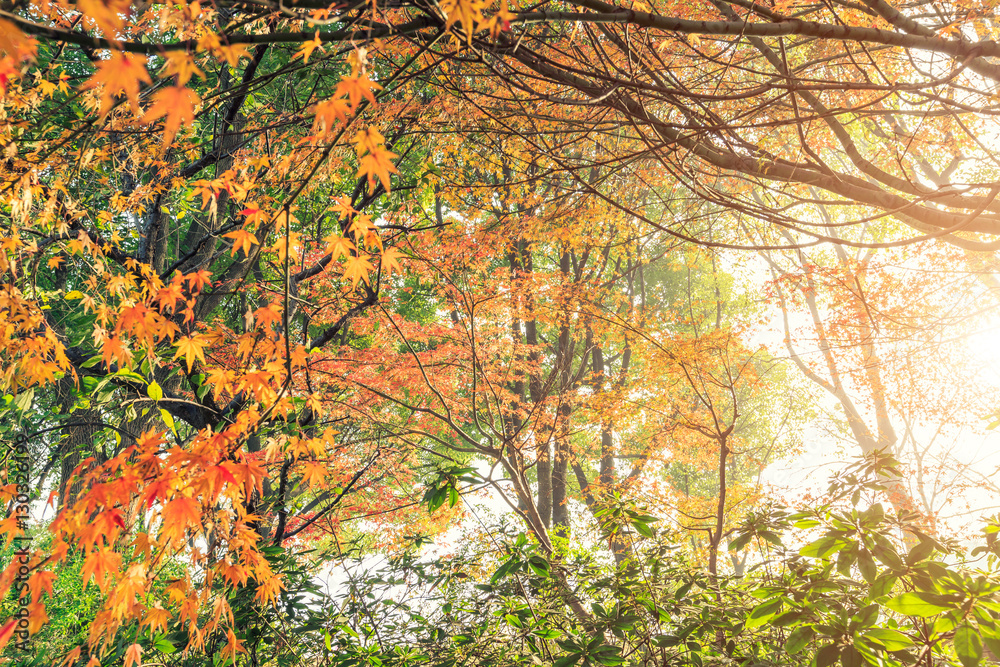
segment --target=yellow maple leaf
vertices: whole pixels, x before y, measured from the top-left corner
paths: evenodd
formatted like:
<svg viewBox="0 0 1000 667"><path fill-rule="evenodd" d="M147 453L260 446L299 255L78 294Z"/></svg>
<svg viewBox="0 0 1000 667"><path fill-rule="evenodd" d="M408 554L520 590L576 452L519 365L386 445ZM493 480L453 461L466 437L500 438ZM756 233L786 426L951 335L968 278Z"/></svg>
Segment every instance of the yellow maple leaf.
<svg viewBox="0 0 1000 667"><path fill-rule="evenodd" d="M283 235L279 236L272 247L278 254L280 262L284 262L286 257L286 253L294 260L299 259L299 253L297 249L300 244L300 240L301 234L297 232L289 232L288 239Z"/></svg>
<svg viewBox="0 0 1000 667"><path fill-rule="evenodd" d="M141 83L152 84L151 79L145 67L146 57L128 53L113 51L108 59L99 62L95 74L83 85L85 89L100 88L100 115L103 119L113 106L115 97L124 92L134 111L139 114L139 101L138 96Z"/></svg>
<svg viewBox="0 0 1000 667"><path fill-rule="evenodd" d="M303 464L302 481L306 486L317 486L321 485L325 482L327 475L327 470L325 466L318 462L308 461Z"/></svg>
<svg viewBox="0 0 1000 667"><path fill-rule="evenodd" d="M170 144L183 123L193 121L195 117L195 109L200 102L199 96L188 88L181 86L170 86L159 91L154 95L154 100L143 121L149 123L161 117L165 118L164 127L163 144L164 148Z"/></svg>
<svg viewBox="0 0 1000 667"><path fill-rule="evenodd" d="M190 372L195 360L199 360L205 364L204 347L208 346L208 341L198 336L179 338L176 345L176 352L173 358L175 360L183 356L187 365L188 372Z"/></svg>
<svg viewBox="0 0 1000 667"><path fill-rule="evenodd" d="M221 57L232 67L236 67L242 57L248 57L249 45L247 44L221 45L221 44L211 50L217 57Z"/></svg>

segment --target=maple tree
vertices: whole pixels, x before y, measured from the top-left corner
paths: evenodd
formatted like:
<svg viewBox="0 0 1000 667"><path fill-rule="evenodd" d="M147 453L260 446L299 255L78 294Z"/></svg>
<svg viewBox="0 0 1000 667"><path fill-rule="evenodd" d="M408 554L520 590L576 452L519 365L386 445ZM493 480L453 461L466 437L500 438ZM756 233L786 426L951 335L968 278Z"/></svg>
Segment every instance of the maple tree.
<svg viewBox="0 0 1000 667"><path fill-rule="evenodd" d="M822 242L873 249L937 238L974 252L994 249L998 208L990 126L997 51L990 4L896 8L880 0L823 3L682 2L610 4L597 0L532 5L499 0L330 4L314 1L132 3L126 0L0 4L0 165L3 434L30 438L36 490L55 512L44 548L34 549L23 600L30 635L51 621L56 578L69 575L97 594L78 644L57 644L48 659L64 663L144 665L154 652L228 663L290 662L299 655L289 638L293 620L314 631L335 622L296 608L316 586L292 550L316 544L341 557L349 545L395 552L449 526L464 495L486 487L500 492L531 537L507 543L512 555L491 579L522 571L538 575L535 597L581 628L561 649L563 663L617 664L626 641L615 645L608 607L586 609L573 588L581 576L565 560L578 504L627 580L654 533L649 507L668 508L680 529L708 533L706 596L683 614L717 605L720 614L698 631L718 655L751 655L730 645L744 621L770 618L744 601L726 608L719 557L724 541L738 553L736 507L760 499L753 477L771 457L763 443L783 433L771 420L783 383L768 355L754 351L739 315L729 319L716 257L683 246L788 251ZM916 298L894 303L892 277L871 296L862 286L869 268L838 251L836 267L821 271L835 307L829 330L862 356L879 426L876 436L859 415L849 426L868 455L889 442L887 397L902 419L914 419L914 394L935 382L877 357L869 333L912 312ZM974 654L973 623L964 617L922 639L926 658L952 644L963 664ZM837 550L872 583L868 536L813 553L821 562ZM865 657L843 631L816 655L822 665ZM790 256L802 272L774 284L785 291L817 274L801 254ZM962 581L942 609L987 592ZM916 572L893 572L889 586L926 587ZM12 590L21 565L13 561L0 575L0 593ZM701 478L705 492L680 494L680 473ZM14 514L0 523L5 539L24 531ZM655 654L652 630L630 645ZM11 642L17 620L0 625L0 645ZM832 508L818 520L843 530ZM2 491L12 505L20 492L11 482ZM697 283L678 299L679 278ZM622 595L615 608L649 599ZM775 545L758 525L746 533Z"/></svg>

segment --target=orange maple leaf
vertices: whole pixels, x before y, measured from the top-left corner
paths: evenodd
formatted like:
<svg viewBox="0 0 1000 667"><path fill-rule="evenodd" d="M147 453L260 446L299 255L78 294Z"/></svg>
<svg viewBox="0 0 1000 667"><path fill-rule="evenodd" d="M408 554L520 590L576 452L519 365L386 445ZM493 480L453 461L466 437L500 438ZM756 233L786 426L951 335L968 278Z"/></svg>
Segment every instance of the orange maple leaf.
<svg viewBox="0 0 1000 667"><path fill-rule="evenodd" d="M201 509L197 500L186 497L178 497L166 504L163 508L161 514L163 522L163 533L168 539L174 537L183 537L188 526L200 526L201 518Z"/></svg>
<svg viewBox="0 0 1000 667"><path fill-rule="evenodd" d="M358 132L352 141L355 144L360 166L357 176L365 175L368 177L369 187L373 187L376 175L388 193L390 190L389 173L399 173L390 160L398 156L384 147L384 138L376 128L369 127Z"/></svg>
<svg viewBox="0 0 1000 667"><path fill-rule="evenodd" d="M322 484L326 479L328 471L323 464L314 461L310 461L303 464L304 469L302 473L302 482L309 486L317 486Z"/></svg>
<svg viewBox="0 0 1000 667"><path fill-rule="evenodd" d="M346 123L348 116L352 111L349 101L339 97L335 97L317 104L314 109L315 117L312 131L321 134L329 133L341 123Z"/></svg>
<svg viewBox="0 0 1000 667"><path fill-rule="evenodd" d="M17 619L12 619L0 627L0 651L4 648L14 634L18 621Z"/></svg>
<svg viewBox="0 0 1000 667"><path fill-rule="evenodd" d="M322 41L319 36L319 32L317 29L314 39L303 43L298 52L296 52L295 57L302 57L305 63L307 63L313 51L321 47L322 45Z"/></svg>
<svg viewBox="0 0 1000 667"><path fill-rule="evenodd" d="M230 628L227 633L227 644L222 650L222 655L227 656L228 654L230 660L235 664L236 655L239 653L245 653L247 652L241 641L237 639L232 629Z"/></svg>
<svg viewBox="0 0 1000 667"><path fill-rule="evenodd" d="M92 20L102 31L113 37L123 26L122 16L130 13L131 0L78 0L77 7L84 15L88 19Z"/></svg>
<svg viewBox="0 0 1000 667"><path fill-rule="evenodd" d="M172 142L182 124L192 122L195 117L195 108L201 101L199 96L188 88L181 86L170 86L159 91L154 95L154 100L145 117L143 122L150 123L161 117L165 118L164 127L163 144L164 148Z"/></svg>
<svg viewBox="0 0 1000 667"><path fill-rule="evenodd" d="M374 91L381 90L382 86L370 80L365 73L360 73L345 77L338 83L335 94L339 97L347 97L353 110L356 109L362 98L368 99L370 103L375 104L376 100L374 95Z"/></svg>
<svg viewBox="0 0 1000 667"><path fill-rule="evenodd" d="M353 280L352 289L356 289L359 280L363 280L366 284L370 284L369 274L375 269L369 260L370 255L350 256L345 263L344 278Z"/></svg>
<svg viewBox="0 0 1000 667"><path fill-rule="evenodd" d="M380 260L382 272L388 277L394 270L398 273L404 273L402 268L397 259L405 256L394 248L387 248L381 255Z"/></svg>
<svg viewBox="0 0 1000 667"><path fill-rule="evenodd" d="M185 51L176 50L178 51L168 51L165 55L167 62L164 67L162 73L164 75L176 75L178 85L183 86L189 81L192 76L196 74L201 78L205 78L204 72L198 68L192 55Z"/></svg>
<svg viewBox="0 0 1000 667"><path fill-rule="evenodd" d="M193 364L196 359L205 364L205 358L203 350L208 344L209 341L197 336L189 336L178 339L176 346L177 350L173 358L175 360L183 356L187 365L188 372L191 371Z"/></svg>
<svg viewBox="0 0 1000 667"><path fill-rule="evenodd" d="M121 557L110 548L102 547L90 553L87 557L81 570L84 587L93 577L103 595L106 589L108 577L120 567Z"/></svg>
<svg viewBox="0 0 1000 667"><path fill-rule="evenodd" d="M328 236L323 240L327 242L326 252L331 255L333 260L338 260L342 257L347 256L349 257L356 248L354 244L348 239L338 234Z"/></svg>
<svg viewBox="0 0 1000 667"><path fill-rule="evenodd" d="M252 246L260 243L257 237L250 231L242 228L223 235L223 238L231 238L234 240L230 256L234 256L237 250L242 250L245 256L249 257L249 253Z"/></svg>
<svg viewBox="0 0 1000 667"><path fill-rule="evenodd" d="M55 573L51 571L44 571L40 570L33 573L29 579L28 584L32 592L32 602L37 602L43 592L47 593L50 597L54 597L53 584L55 580Z"/></svg>
<svg viewBox="0 0 1000 667"><path fill-rule="evenodd" d="M125 653L124 663L125 667L132 667L132 665L137 665L141 666L142 663L141 658L143 651L142 647L136 643L129 646Z"/></svg>
<svg viewBox="0 0 1000 667"><path fill-rule="evenodd" d="M113 51L109 59L101 61L97 64L97 72L85 83L84 88L100 88L101 93L100 114L102 118L112 109L116 96L124 92L136 114L140 113L138 97L141 83L151 84L152 82L145 66L146 58L138 55Z"/></svg>

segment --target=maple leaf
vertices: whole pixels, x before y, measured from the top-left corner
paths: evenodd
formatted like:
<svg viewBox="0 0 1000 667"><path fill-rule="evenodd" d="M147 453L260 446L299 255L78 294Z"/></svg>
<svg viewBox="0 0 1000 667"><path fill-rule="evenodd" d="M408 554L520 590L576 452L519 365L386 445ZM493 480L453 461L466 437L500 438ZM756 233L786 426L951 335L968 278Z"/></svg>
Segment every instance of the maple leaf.
<svg viewBox="0 0 1000 667"><path fill-rule="evenodd" d="M343 275L345 279L352 279L352 289L356 289L358 282L362 279L366 284L370 284L369 274L375 269L369 260L369 255L350 256L346 261Z"/></svg>
<svg viewBox="0 0 1000 667"><path fill-rule="evenodd" d="M249 56L248 52L251 45L245 44L221 45L221 44L212 49L213 54L217 56L221 56L230 66L235 68L238 64L240 59Z"/></svg>
<svg viewBox="0 0 1000 667"><path fill-rule="evenodd" d="M237 639L232 629L230 628L227 633L227 644L222 650L222 654L224 657L228 655L230 660L235 664L237 654L247 652L241 641Z"/></svg>
<svg viewBox="0 0 1000 667"><path fill-rule="evenodd" d="M485 20L482 14L485 3L481 0L442 0L440 6L446 17L445 29L451 29L456 23L460 23L466 34L467 41L471 46L472 36L478 29L479 24Z"/></svg>
<svg viewBox="0 0 1000 667"><path fill-rule="evenodd" d="M165 55L167 61L161 73L164 75L175 75L177 78L176 82L178 86L183 86L190 80L193 75L197 74L200 78L205 79L205 74L197 66L192 55L185 51L178 51L168 51Z"/></svg>
<svg viewBox="0 0 1000 667"><path fill-rule="evenodd" d="M390 192L389 173L399 173L390 160L398 156L394 153L387 150L384 145L384 138L374 127L369 127L358 132L352 141L355 145L360 165L357 176L367 175L370 188L374 185L376 175L381 182L386 191Z"/></svg>
<svg viewBox="0 0 1000 667"><path fill-rule="evenodd" d="M201 101L198 95L186 87L180 86L170 86L159 91L155 94L153 103L144 118L144 122L150 123L160 118L165 118L164 127L163 144L164 148L170 145L183 123L191 123L195 117L195 108Z"/></svg>
<svg viewBox="0 0 1000 667"><path fill-rule="evenodd" d="M28 584L32 592L32 601L37 602L43 592L47 593L50 598L54 596L53 586L56 576L54 572L40 570L33 573L29 579Z"/></svg>
<svg viewBox="0 0 1000 667"><path fill-rule="evenodd" d="M240 210L240 214L246 216L246 225L256 226L267 222L271 216L267 211L262 209L254 202L247 202L244 209Z"/></svg>
<svg viewBox="0 0 1000 667"><path fill-rule="evenodd" d="M390 173L399 173L390 160L398 155L388 150L382 149L360 158L360 165L357 176L367 176L370 187L374 185L376 175L387 192L391 191L390 182Z"/></svg>
<svg viewBox="0 0 1000 667"><path fill-rule="evenodd" d="M398 273L403 273L403 270L397 259L405 256L394 248L388 248L381 254L380 259L381 268L384 275L388 277L394 270Z"/></svg>
<svg viewBox="0 0 1000 667"><path fill-rule="evenodd" d="M28 628L28 632L33 635L39 631L49 620L47 614L43 605L34 603L29 605Z"/></svg>
<svg viewBox="0 0 1000 667"><path fill-rule="evenodd" d="M175 360L182 356L184 356L189 374L195 360L199 360L205 364L205 358L203 350L210 342L198 336L188 336L179 338L175 346L177 350L173 358Z"/></svg>
<svg viewBox="0 0 1000 667"><path fill-rule="evenodd" d="M161 515L163 522L163 534L167 539L183 537L187 528L200 526L201 518L201 510L198 501L192 498L184 497L178 497L166 504L161 511Z"/></svg>
<svg viewBox="0 0 1000 667"><path fill-rule="evenodd" d="M315 106L314 111L315 116L312 131L319 134L324 135L330 133L341 123L346 123L348 117L352 112L352 108L348 101L340 97L335 97L319 103Z"/></svg>
<svg viewBox="0 0 1000 667"><path fill-rule="evenodd" d="M56 269L63 263L64 259L62 256L56 256L47 260L47 267L51 269Z"/></svg>
<svg viewBox="0 0 1000 667"><path fill-rule="evenodd" d="M303 464L304 469L302 473L302 482L308 486L316 486L320 485L326 480L327 472L326 466L317 462L310 461Z"/></svg>
<svg viewBox="0 0 1000 667"><path fill-rule="evenodd" d="M188 283L190 289L195 293L201 292L205 286L211 284L211 272L204 270L200 270L186 275L185 279Z"/></svg>
<svg viewBox="0 0 1000 667"><path fill-rule="evenodd" d="M223 238L233 238L233 245L231 251L231 256L234 256L237 250L242 250L245 256L249 257L249 252L253 245L259 245L259 240L253 233L242 228L223 235Z"/></svg>
<svg viewBox="0 0 1000 667"><path fill-rule="evenodd" d="M121 561L121 556L108 547L101 547L88 555L81 569L81 574L84 586L94 579L102 593L106 590L108 577L120 567Z"/></svg>
<svg viewBox="0 0 1000 667"><path fill-rule="evenodd" d="M109 366L113 363L117 364L119 367L126 368L131 360L131 354L121 339L117 337L113 337L106 340L102 347L102 358L105 364Z"/></svg>
<svg viewBox="0 0 1000 667"><path fill-rule="evenodd" d="M163 608L160 603L156 603L154 606L147 609L141 624L147 626L151 632L166 631L171 617L170 612Z"/></svg>
<svg viewBox="0 0 1000 667"><path fill-rule="evenodd" d="M331 255L333 260L338 260L342 257L349 257L356 248L354 244L347 238L339 234L335 234L323 238L327 244L326 248L326 252Z"/></svg>
<svg viewBox="0 0 1000 667"><path fill-rule="evenodd" d="M322 45L322 41L319 36L319 32L317 29L314 39L303 43L300 49L296 52L295 57L302 57L305 63L307 63L313 51L321 47Z"/></svg>
<svg viewBox="0 0 1000 667"><path fill-rule="evenodd" d="M69 651L63 659L61 663L61 667L69 667L75 665L82 651L82 646L76 646L73 650Z"/></svg>
<svg viewBox="0 0 1000 667"><path fill-rule="evenodd" d="M0 627L0 651L4 648L14 634L18 621L17 619L12 619Z"/></svg>
<svg viewBox="0 0 1000 667"><path fill-rule="evenodd" d="M374 92L382 89L382 86L370 80L366 74L362 73L344 77L338 84L336 90L336 96L341 98L346 97L348 100L352 109L356 109L362 98L366 99L372 104L376 103Z"/></svg>
<svg viewBox="0 0 1000 667"><path fill-rule="evenodd" d="M273 324L282 324L283 320L282 313L282 309L280 305L276 303L269 303L269 304L254 311L253 317L257 325L266 329Z"/></svg>
<svg viewBox="0 0 1000 667"><path fill-rule="evenodd" d="M3 53L11 57L12 62L16 62L27 59L33 55L37 47L35 40L29 38L13 23L5 19L0 19L0 53Z"/></svg>
<svg viewBox="0 0 1000 667"><path fill-rule="evenodd" d="M141 667L142 662L141 658L143 651L142 647L136 643L130 646L125 652L124 663L124 667L131 667L134 665Z"/></svg>
<svg viewBox="0 0 1000 667"><path fill-rule="evenodd" d="M286 253L294 260L299 259L299 254L296 248L300 243L300 238L301 234L297 232L290 232L287 241L285 236L281 236L277 238L272 248L278 253L279 261L284 262L286 257Z"/></svg>
<svg viewBox="0 0 1000 667"><path fill-rule="evenodd" d="M130 13L131 0L78 0L77 6L87 19L91 20L105 33L113 35L121 30L124 24L122 16Z"/></svg>
<svg viewBox="0 0 1000 667"><path fill-rule="evenodd" d="M99 88L101 93L99 114L102 119L113 108L115 97L124 92L136 114L140 113L138 96L141 83L151 84L152 82L145 66L147 59L143 56L113 51L109 59L98 62L96 73L83 85L84 89Z"/></svg>

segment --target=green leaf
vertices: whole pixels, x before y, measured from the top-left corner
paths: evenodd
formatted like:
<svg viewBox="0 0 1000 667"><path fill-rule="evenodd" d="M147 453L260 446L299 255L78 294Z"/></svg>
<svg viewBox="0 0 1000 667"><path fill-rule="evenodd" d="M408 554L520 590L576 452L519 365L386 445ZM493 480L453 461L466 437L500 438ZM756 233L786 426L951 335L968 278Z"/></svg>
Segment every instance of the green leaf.
<svg viewBox="0 0 1000 667"><path fill-rule="evenodd" d="M1000 639L991 637L985 634L981 638L985 643L986 647L996 656L1000 656Z"/></svg>
<svg viewBox="0 0 1000 667"><path fill-rule="evenodd" d="M782 598L778 598L766 602L754 608L751 612L745 624L745 628L753 628L762 625L772 618L777 613L781 610L783 603Z"/></svg>
<svg viewBox="0 0 1000 667"><path fill-rule="evenodd" d="M929 557L934 553L934 546L931 542L922 540L915 546L911 549L906 558L906 562L908 565L912 565Z"/></svg>
<svg viewBox="0 0 1000 667"><path fill-rule="evenodd" d="M840 656L842 667L861 667L865 662L865 660L854 646L847 646L843 648Z"/></svg>
<svg viewBox="0 0 1000 667"><path fill-rule="evenodd" d="M955 607L942 600L939 596L927 594L909 592L891 599L885 604L891 610L910 616L929 617L951 610Z"/></svg>
<svg viewBox="0 0 1000 667"><path fill-rule="evenodd" d="M878 569L876 564L870 553L863 549L859 551L857 562L859 570L866 582L870 584L874 581L878 574Z"/></svg>
<svg viewBox="0 0 1000 667"><path fill-rule="evenodd" d="M982 641L978 633L974 628L967 624L964 624L956 630L953 641L953 644L959 659L965 667L975 667L981 663L983 655L983 650Z"/></svg>
<svg viewBox="0 0 1000 667"><path fill-rule="evenodd" d="M816 667L828 667L836 663L838 659L840 651L838 647L834 644L828 644L819 650L816 656Z"/></svg>
<svg viewBox="0 0 1000 667"><path fill-rule="evenodd" d="M81 368L91 368L102 362L103 356L99 354L93 356L89 358L81 364Z"/></svg>
<svg viewBox="0 0 1000 667"><path fill-rule="evenodd" d="M796 629L790 633L785 644L785 650L790 654L796 654L800 652L808 646L809 642L813 639L815 632L813 628L808 626L803 626Z"/></svg>
<svg viewBox="0 0 1000 667"><path fill-rule="evenodd" d="M177 650L175 646L164 638L162 637L156 640L153 644L153 647L160 652L168 655L176 652Z"/></svg>
<svg viewBox="0 0 1000 667"><path fill-rule="evenodd" d="M648 538L652 538L654 535L652 530L647 524L640 521L632 521L631 524L634 529L641 535Z"/></svg>
<svg viewBox="0 0 1000 667"><path fill-rule="evenodd" d="M162 399L164 394L162 389L156 381L152 381L147 387L147 396L153 400L158 401Z"/></svg>
<svg viewBox="0 0 1000 667"><path fill-rule="evenodd" d="M819 539L811 543L800 549L799 553L803 556L809 557L826 558L849 545L847 541L837 538L828 536Z"/></svg>
<svg viewBox="0 0 1000 667"><path fill-rule="evenodd" d="M889 651L895 651L905 649L914 645L914 642L907 636L896 630L888 628L874 628L864 632L863 636L867 639L880 645Z"/></svg>
<svg viewBox="0 0 1000 667"><path fill-rule="evenodd" d="M21 412L27 412L31 407L34 396L34 387L18 394L14 401L14 406Z"/></svg>
<svg viewBox="0 0 1000 667"><path fill-rule="evenodd" d="M728 548L729 551L737 551L741 549L747 545L750 540L752 535L748 533L741 535L729 543Z"/></svg>
<svg viewBox="0 0 1000 667"><path fill-rule="evenodd" d="M160 409L160 415L164 422L170 429L176 436L177 433L173 417L168 411L164 409Z"/></svg>
<svg viewBox="0 0 1000 667"><path fill-rule="evenodd" d="M571 654L558 659L554 662L553 667L569 667L577 662L580 658L580 654Z"/></svg>

